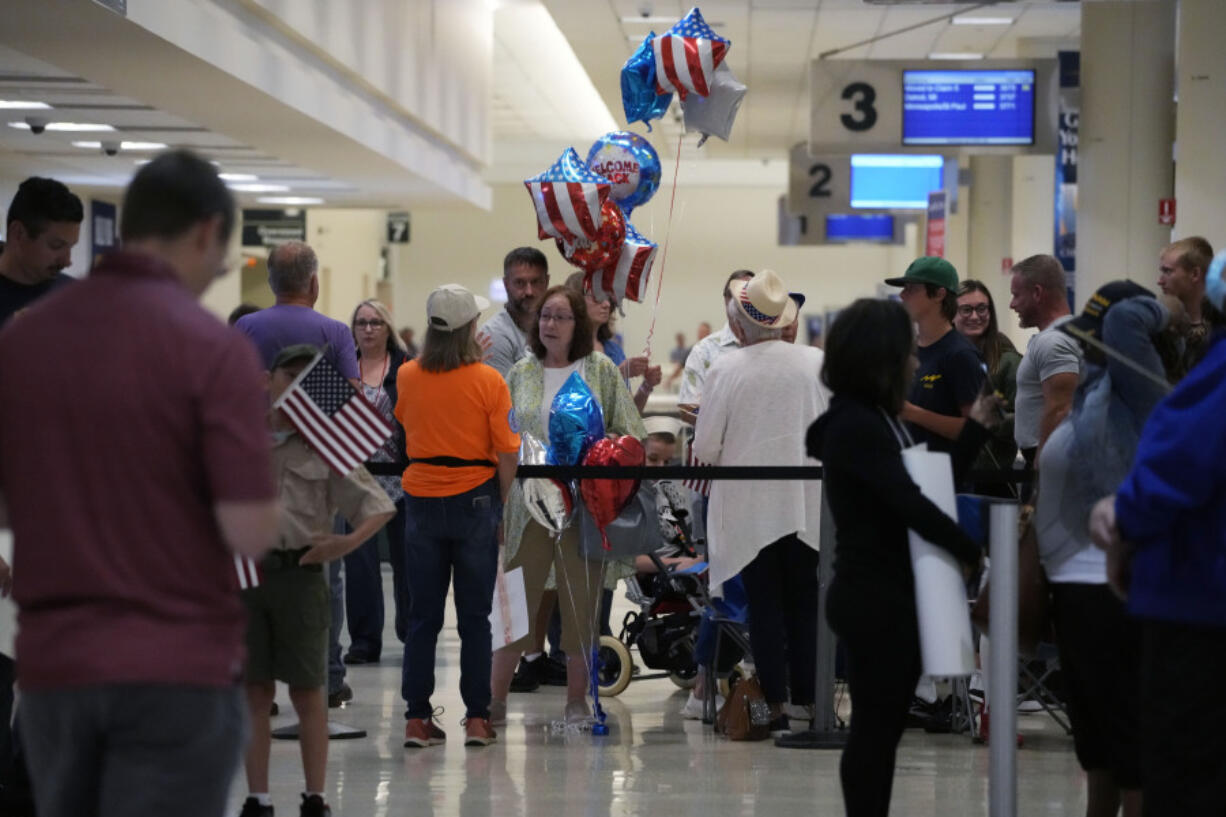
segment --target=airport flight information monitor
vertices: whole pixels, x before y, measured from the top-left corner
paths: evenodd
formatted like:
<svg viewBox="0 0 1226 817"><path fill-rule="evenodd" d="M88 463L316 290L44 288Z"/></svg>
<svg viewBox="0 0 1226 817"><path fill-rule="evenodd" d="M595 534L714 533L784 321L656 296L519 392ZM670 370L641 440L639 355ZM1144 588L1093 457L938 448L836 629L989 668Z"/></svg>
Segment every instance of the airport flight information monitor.
<svg viewBox="0 0 1226 817"><path fill-rule="evenodd" d="M853 154L851 158L850 205L854 208L883 209L927 209L929 192L944 189L944 158L938 155L882 154Z"/></svg>
<svg viewBox="0 0 1226 817"><path fill-rule="evenodd" d="M1011 70L908 70L903 72L903 145L1032 145L1035 140L1035 71L1028 69Z"/></svg>
<svg viewBox="0 0 1226 817"><path fill-rule="evenodd" d="M826 218L826 241L831 242L867 242L890 243L894 241L895 233L894 216L889 214L828 214Z"/></svg>

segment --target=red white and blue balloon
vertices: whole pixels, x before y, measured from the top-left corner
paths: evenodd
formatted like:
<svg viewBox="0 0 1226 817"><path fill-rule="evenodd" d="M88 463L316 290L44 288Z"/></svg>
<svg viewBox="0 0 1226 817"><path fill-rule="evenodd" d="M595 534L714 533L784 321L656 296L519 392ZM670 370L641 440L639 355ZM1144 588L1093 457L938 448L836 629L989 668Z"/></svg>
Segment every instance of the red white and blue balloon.
<svg viewBox="0 0 1226 817"><path fill-rule="evenodd" d="M644 237L627 221L625 227L625 237L617 261L585 277L587 288L597 300L610 298L619 303L626 298L640 303L646 295L652 265L659 246Z"/></svg>
<svg viewBox="0 0 1226 817"><path fill-rule="evenodd" d="M661 164L657 152L648 140L633 132L617 131L603 135L593 144L587 156L587 165L589 170L608 179L612 185L610 196L629 216L633 208L645 203L654 195L660 184Z"/></svg>
<svg viewBox="0 0 1226 817"><path fill-rule="evenodd" d="M691 92L707 97L716 70L730 47L729 41L715 34L703 18L699 9L696 7L664 34L652 40L656 63L657 94L665 94L675 91L683 102Z"/></svg>
<svg viewBox="0 0 1226 817"><path fill-rule="evenodd" d="M552 237L568 242L595 239L601 226L601 208L609 196L612 186L608 179L590 171L573 148L568 148L550 168L524 182L531 196L537 217L539 239Z"/></svg>

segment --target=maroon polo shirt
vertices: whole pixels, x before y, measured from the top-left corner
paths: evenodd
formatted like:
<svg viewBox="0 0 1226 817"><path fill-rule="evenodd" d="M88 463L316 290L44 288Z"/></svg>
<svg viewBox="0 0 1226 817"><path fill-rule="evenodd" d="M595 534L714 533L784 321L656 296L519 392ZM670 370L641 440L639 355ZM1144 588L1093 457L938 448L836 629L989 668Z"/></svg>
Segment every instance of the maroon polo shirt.
<svg viewBox="0 0 1226 817"><path fill-rule="evenodd" d="M215 521L213 504L224 501L266 501L274 498L266 421L267 397L262 374L252 344L205 311L167 265L147 255L116 251L104 257L87 280L49 295L9 322L0 334L0 482L14 535L14 596L19 607L18 676L27 691L112 683L168 683L216 686L234 683L242 669L244 621L234 562Z"/></svg>

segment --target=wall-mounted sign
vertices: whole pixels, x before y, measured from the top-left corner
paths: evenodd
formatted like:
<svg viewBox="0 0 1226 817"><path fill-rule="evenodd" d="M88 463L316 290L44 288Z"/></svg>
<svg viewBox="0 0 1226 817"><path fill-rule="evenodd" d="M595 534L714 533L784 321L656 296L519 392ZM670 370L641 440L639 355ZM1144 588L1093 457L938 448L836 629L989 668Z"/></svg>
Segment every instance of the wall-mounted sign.
<svg viewBox="0 0 1226 817"><path fill-rule="evenodd" d="M934 191L929 194L928 198L925 249L925 255L929 256L944 257L946 230L946 195L944 191Z"/></svg>
<svg viewBox="0 0 1226 817"><path fill-rule="evenodd" d="M306 241L306 213L302 210L264 209L242 209L242 246L257 247L273 247L292 241Z"/></svg>
<svg viewBox="0 0 1226 817"><path fill-rule="evenodd" d="M96 261L100 255L114 249L118 246L117 230L117 207L112 203L91 199L90 203L91 249L91 259Z"/></svg>
<svg viewBox="0 0 1226 817"><path fill-rule="evenodd" d="M1176 200L1173 198L1164 198L1159 200L1159 224L1169 226L1174 226L1176 219Z"/></svg>
<svg viewBox="0 0 1226 817"><path fill-rule="evenodd" d="M1057 76L1055 60L916 61L898 60L849 61L845 60L813 60L810 65L810 153L886 151L925 152L953 150L960 153L1055 153Z"/></svg>
<svg viewBox="0 0 1226 817"><path fill-rule="evenodd" d="M408 244L410 240L410 214L406 212L389 212L387 218L387 244Z"/></svg>

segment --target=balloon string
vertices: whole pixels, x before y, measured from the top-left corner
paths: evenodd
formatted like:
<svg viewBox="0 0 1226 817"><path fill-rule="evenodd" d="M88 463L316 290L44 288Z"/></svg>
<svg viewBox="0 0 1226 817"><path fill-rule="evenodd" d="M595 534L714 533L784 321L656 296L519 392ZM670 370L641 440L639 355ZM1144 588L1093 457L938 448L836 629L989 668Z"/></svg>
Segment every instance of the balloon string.
<svg viewBox="0 0 1226 817"><path fill-rule="evenodd" d="M657 277L657 292L644 350L644 356L650 360L652 342L656 325L665 269L673 219L682 143L684 132L678 136L678 143L676 151L676 160L670 196L670 205L663 247L661 252L660 267Z"/></svg>

